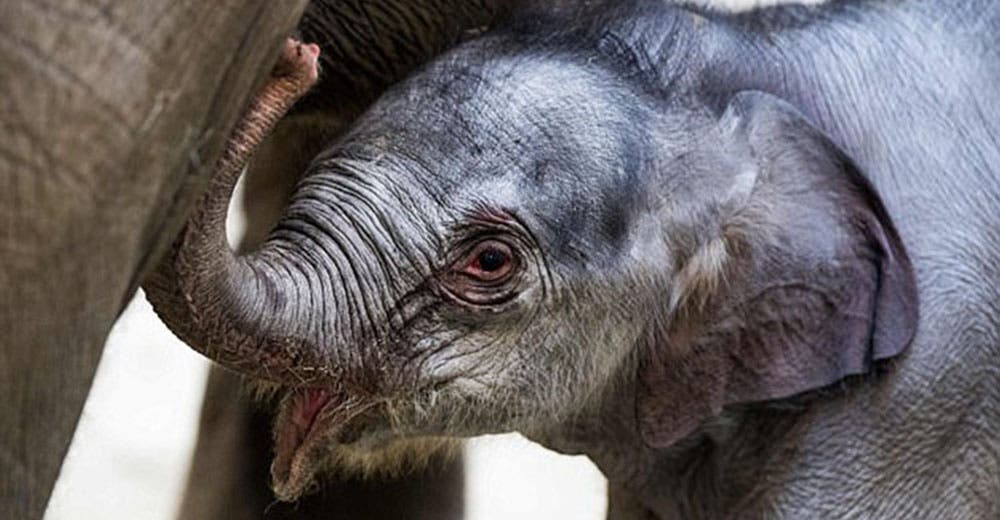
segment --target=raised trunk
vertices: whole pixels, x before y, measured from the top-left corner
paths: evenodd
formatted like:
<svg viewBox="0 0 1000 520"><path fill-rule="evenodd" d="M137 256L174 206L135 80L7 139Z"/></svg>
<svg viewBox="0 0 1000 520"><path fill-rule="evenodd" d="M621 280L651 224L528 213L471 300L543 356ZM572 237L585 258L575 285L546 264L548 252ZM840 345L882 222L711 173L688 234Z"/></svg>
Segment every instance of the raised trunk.
<svg viewBox="0 0 1000 520"><path fill-rule="evenodd" d="M267 99L267 89L256 99L230 141L210 187L172 249L144 284L148 298L171 330L192 347L229 368L266 379L297 384L368 386L364 381L351 381L361 363L381 367L379 360L361 359L376 350L361 347L382 342L393 311L388 308L412 274L427 269L419 245L399 243L414 238L411 233L391 228L413 220L414 214L390 215L401 201L381 199L388 192L369 183L376 178L368 161L359 168L347 159L303 180L277 231L254 253L237 257L225 242L224 223L233 187L253 150L298 95ZM477 28L494 20L506 3L494 1L421 0L417 2L385 0L356 11L353 4L320 1L312 4L301 33L322 40L333 53L326 63L326 85L306 104L328 116L350 119L385 86L459 39L468 28ZM359 24L367 31L347 30Z"/></svg>
<svg viewBox="0 0 1000 520"><path fill-rule="evenodd" d="M305 318L306 309L288 308L301 303L293 277L288 276L289 264L281 262L286 256L275 246L256 253L253 258L237 257L229 247L225 235L225 218L234 186L255 148L285 112L316 80L317 46L301 45L289 39L268 82L253 100L231 136L209 187L169 252L148 277L143 286L157 313L175 334L192 347L227 367L256 376L301 384L313 382L323 376L330 365L321 354L322 350L303 336L294 320Z"/></svg>

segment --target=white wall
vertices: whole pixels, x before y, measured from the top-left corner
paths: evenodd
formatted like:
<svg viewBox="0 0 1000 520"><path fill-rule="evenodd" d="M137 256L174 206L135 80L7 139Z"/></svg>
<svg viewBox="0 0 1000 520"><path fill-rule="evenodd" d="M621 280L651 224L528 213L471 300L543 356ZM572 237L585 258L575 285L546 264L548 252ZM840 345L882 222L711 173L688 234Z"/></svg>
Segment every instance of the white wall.
<svg viewBox="0 0 1000 520"><path fill-rule="evenodd" d="M208 362L176 339L156 317L141 293L128 307L115 325L107 342L96 377L45 516L49 520L131 519L166 520L175 516L194 445L198 417L208 371Z"/></svg>

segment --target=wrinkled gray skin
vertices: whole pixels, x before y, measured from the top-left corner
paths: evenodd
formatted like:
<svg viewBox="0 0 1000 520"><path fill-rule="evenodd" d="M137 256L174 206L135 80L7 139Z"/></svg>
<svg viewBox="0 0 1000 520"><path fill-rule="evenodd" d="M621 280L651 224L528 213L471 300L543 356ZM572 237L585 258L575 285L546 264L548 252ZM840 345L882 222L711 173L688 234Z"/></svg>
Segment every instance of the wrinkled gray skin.
<svg viewBox="0 0 1000 520"><path fill-rule="evenodd" d="M448 47L480 31L502 15L506 2L455 0L369 0L362 4L332 0L320 0L309 3L296 32L300 40L320 44L321 80L263 142L244 177L244 196L239 200L247 229L237 249L253 249L278 221L296 182L313 156L348 126L385 88ZM276 503L268 484L272 454L271 427L274 419L268 408L252 401L237 375L215 367L210 374L200 420L198 440L179 518L187 520L229 518L258 519L265 510L265 518L329 518L332 513L343 518L437 520L463 517L463 476L461 456L437 456L427 470L391 477L361 479L344 476L326 478L320 491L291 504Z"/></svg>
<svg viewBox="0 0 1000 520"><path fill-rule="evenodd" d="M106 337L117 315L184 223L247 100L265 78L286 35L293 32L307 2L303 0L228 2L178 1L151 8L150 2L7 1L0 5L0 213L0 396L0 508L5 519L41 518L88 391ZM393 78L384 76L387 68L400 74L459 37L464 30L451 24L478 25L484 3L449 0L367 1L368 8L396 4L432 9L433 16L422 15L425 25L409 23L406 44L420 41L419 52L373 56L375 41L352 23L362 21L358 11L340 21L348 26L338 34L342 51L359 54L353 65L379 63L379 73L354 65L351 82L341 75L336 78L353 90L325 89L330 95L347 95L332 112L357 114ZM347 483L327 487L326 494L298 510L333 511L366 518L400 518L385 502L411 509L433 500L438 512L461 510L461 487L454 466L439 476L417 475L391 482ZM210 489L230 491L223 506L227 518L257 518L273 500L265 488L255 495L241 473L258 446L238 434L213 436L227 448L245 448L242 454L225 448L202 458L213 463ZM213 505L189 500L183 518L220 517ZM280 508L270 508L269 518L281 517ZM234 403L218 398L215 410ZM244 408L234 415L244 421L249 412Z"/></svg>
<svg viewBox="0 0 1000 520"><path fill-rule="evenodd" d="M278 3L267 0L225 3L182 0L155 9L145 2L113 2L6 0L0 6L0 202L0 508L5 519L40 519L83 405L108 331L139 283L176 234L205 183L230 128L269 69L286 34L293 29L306 2L302 0Z"/></svg>
<svg viewBox="0 0 1000 520"><path fill-rule="evenodd" d="M739 16L712 15L645 1L527 19L468 42L389 91L308 169L280 223L256 252L234 257L220 236L231 179L221 181L145 288L159 313L183 340L227 366L290 387L276 427L278 461L272 469L278 494L290 499L302 491L323 459L347 450L380 450L402 438L469 435L517 430L559 451L589 454L612 482L611 516L619 518L816 517L997 517L1000 488L1000 351L998 265L1000 258L1000 139L1000 8L985 0L948 6L917 0L906 2L841 2L818 8L773 8ZM493 248L511 259L492 282L478 253ZM297 423L316 402L324 406L310 427Z"/></svg>

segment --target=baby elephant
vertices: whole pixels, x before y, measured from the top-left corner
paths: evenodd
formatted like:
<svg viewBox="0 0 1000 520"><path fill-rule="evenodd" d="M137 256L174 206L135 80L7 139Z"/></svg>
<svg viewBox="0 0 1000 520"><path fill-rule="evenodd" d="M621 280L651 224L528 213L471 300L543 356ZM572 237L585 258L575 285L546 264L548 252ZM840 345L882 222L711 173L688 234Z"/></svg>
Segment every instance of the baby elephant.
<svg viewBox="0 0 1000 520"><path fill-rule="evenodd" d="M350 130L313 161L278 226L258 251L237 256L226 247L223 222L233 182L264 131L315 77L315 47L288 45L282 64L238 132L202 205L144 288L163 319L188 344L232 369L283 385L272 474L277 496L294 500L325 467L374 466L409 450L423 453L450 438L516 430L557 451L590 455L612 483L611 515L620 518L909 518L914 517L997 518L1000 489L1000 234L1000 4L992 1L842 1L819 7L778 7L732 16L637 0L523 13L439 58L385 94Z"/></svg>

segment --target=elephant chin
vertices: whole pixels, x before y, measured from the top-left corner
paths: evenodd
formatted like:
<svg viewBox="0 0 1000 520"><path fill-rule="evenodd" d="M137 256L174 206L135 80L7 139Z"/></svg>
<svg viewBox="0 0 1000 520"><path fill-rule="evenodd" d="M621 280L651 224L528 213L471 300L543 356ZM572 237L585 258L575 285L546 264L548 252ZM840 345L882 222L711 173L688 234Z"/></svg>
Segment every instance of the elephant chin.
<svg viewBox="0 0 1000 520"><path fill-rule="evenodd" d="M289 391L281 401L274 427L274 459L271 466L272 488L277 498L284 501L293 501L312 488L321 474L328 474L392 477L424 469L431 461L449 460L448 454L458 454L461 444L458 439L438 437L394 438L379 441L359 440L358 433L378 419L379 400L351 393L326 389L309 388Z"/></svg>

